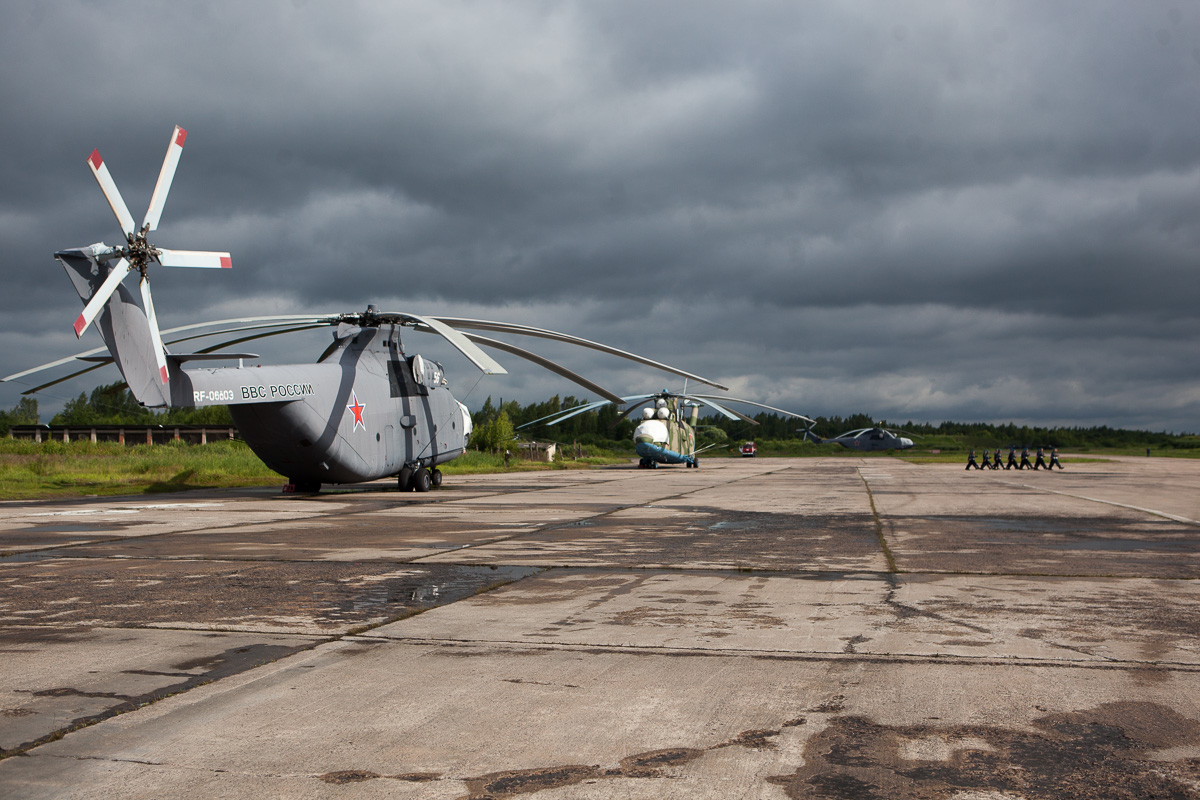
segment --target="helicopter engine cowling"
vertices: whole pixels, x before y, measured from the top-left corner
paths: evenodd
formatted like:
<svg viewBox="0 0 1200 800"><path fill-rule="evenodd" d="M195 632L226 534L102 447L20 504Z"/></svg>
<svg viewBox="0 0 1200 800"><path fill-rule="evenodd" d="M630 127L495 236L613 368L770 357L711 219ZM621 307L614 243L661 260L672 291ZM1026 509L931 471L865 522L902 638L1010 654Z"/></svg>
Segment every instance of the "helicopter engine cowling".
<svg viewBox="0 0 1200 800"><path fill-rule="evenodd" d="M634 431L633 438L635 443L666 444L669 439L668 429L666 423L658 419L648 419L640 423Z"/></svg>

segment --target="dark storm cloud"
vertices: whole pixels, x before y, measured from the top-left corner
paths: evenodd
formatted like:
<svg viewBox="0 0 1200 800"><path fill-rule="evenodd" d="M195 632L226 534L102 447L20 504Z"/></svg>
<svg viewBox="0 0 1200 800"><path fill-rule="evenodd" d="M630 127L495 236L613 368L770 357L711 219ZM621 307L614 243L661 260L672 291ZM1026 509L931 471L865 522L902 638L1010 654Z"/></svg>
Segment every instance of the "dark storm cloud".
<svg viewBox="0 0 1200 800"><path fill-rule="evenodd" d="M8 67L0 75L7 122L0 132L0 236L6 245L2 371L73 352L68 325L79 306L47 253L57 248L116 238L116 226L82 160L98 145L137 218L149 196L172 124L189 128L189 139L156 241L165 246L231 250L236 270L219 275L158 270L154 294L167 325L240 314L380 306L502 318L570 330L732 382L742 394L811 413L866 412L895 419L971 418L1198 429L1196 256L1200 255L1200 14L1174 3L510 3L46 3L18 8L0 34ZM554 356L630 392L663 382L587 353ZM488 393L518 397L570 390L553 377L513 365L513 375Z"/></svg>

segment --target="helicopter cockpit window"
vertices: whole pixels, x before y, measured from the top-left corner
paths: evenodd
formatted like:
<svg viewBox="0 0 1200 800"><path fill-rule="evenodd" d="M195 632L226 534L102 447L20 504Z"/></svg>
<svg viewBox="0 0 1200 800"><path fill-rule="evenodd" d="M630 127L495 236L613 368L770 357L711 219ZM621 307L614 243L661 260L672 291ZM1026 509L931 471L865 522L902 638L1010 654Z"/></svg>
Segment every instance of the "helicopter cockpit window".
<svg viewBox="0 0 1200 800"><path fill-rule="evenodd" d="M427 386L419 384L414 378L413 359L420 357L416 356L405 361L397 360L391 360L387 361L390 393L391 397L425 396L430 392Z"/></svg>

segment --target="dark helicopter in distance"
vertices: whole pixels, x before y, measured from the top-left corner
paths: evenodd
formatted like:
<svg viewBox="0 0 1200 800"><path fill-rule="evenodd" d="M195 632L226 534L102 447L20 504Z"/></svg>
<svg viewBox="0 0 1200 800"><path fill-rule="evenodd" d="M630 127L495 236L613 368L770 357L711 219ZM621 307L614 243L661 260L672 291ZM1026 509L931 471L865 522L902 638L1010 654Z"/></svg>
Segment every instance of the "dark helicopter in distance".
<svg viewBox="0 0 1200 800"><path fill-rule="evenodd" d="M893 431L877 426L853 430L831 438L822 438L813 433L811 425L802 431L805 439L818 444L839 444L847 448L860 451L902 450L914 447L912 439L899 435L905 431Z"/></svg>
<svg viewBox="0 0 1200 800"><path fill-rule="evenodd" d="M159 267L232 268L230 253L170 250L152 245L146 235L157 228L187 133L176 126L142 226L138 228L97 149L86 160L120 225L125 244L113 247L101 243L55 252L85 306L73 326L79 338L94 322L106 346L1 378L5 382L80 359L93 365L24 392L30 394L114 362L138 403L151 408L227 405L242 437L267 466L288 478L290 491L317 492L323 483L346 484L397 476L399 490L427 491L441 483L440 465L463 454L472 431L468 408L452 395L442 364L405 351L400 337L409 330L440 335L487 375L507 372L479 346L498 349L538 364L616 403L623 398L554 362L509 343L464 330L515 334L574 344L630 360L721 389L720 384L633 353L563 333L513 323L379 311L373 304L362 312L249 317L177 327L160 332L150 290L149 269ZM323 327L333 327L333 341L314 363L242 366L256 354L225 351L221 348L268 336ZM196 339L237 334L235 338L190 352L167 349ZM123 284L124 277L137 272L141 301ZM239 366L209 366L216 361L237 361ZM198 367L184 370L187 361Z"/></svg>

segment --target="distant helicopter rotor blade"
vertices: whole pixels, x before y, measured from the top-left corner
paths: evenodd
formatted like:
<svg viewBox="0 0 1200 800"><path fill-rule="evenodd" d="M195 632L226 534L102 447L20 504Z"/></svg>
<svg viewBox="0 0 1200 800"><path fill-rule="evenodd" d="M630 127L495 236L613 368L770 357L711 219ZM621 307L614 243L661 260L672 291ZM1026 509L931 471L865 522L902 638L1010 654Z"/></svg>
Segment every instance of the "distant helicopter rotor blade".
<svg viewBox="0 0 1200 800"><path fill-rule="evenodd" d="M519 428L524 428L542 422L549 426L557 424L577 415L600 408L614 401L601 400L562 410L524 424ZM653 395L638 395L619 398L621 404L635 403L633 407L627 410L626 414L637 408L640 403L655 396Z"/></svg>
<svg viewBox="0 0 1200 800"><path fill-rule="evenodd" d="M229 252L204 251L173 250L159 248L157 258L160 264L167 267L217 268L232 269L231 256Z"/></svg>
<svg viewBox="0 0 1200 800"><path fill-rule="evenodd" d="M155 358L161 382L166 385L169 381L169 376L162 339L158 327L151 294L149 280L144 278L140 282L140 286L144 309L148 320Z"/></svg>
<svg viewBox="0 0 1200 800"><path fill-rule="evenodd" d="M162 167L144 219L143 226L144 230L152 231L157 229L166 198L169 192L187 134L186 130L176 125L173 132Z"/></svg>
<svg viewBox="0 0 1200 800"><path fill-rule="evenodd" d="M486 330L502 333L511 333L549 339L592 349L614 355L724 390L728 387L702 377L630 352L579 337L539 328L523 325L476 319L447 317L438 316L439 320L456 328L472 330Z"/></svg>
<svg viewBox="0 0 1200 800"><path fill-rule="evenodd" d="M113 266L105 280L92 296L75 322L73 326L77 338L81 337L84 332L101 312L108 300L116 290L120 283L130 271L132 267L129 261L123 258Z"/></svg>
<svg viewBox="0 0 1200 800"><path fill-rule="evenodd" d="M762 408L806 421L815 425L815 421L805 416L799 414L760 403L737 398L730 398L705 395L688 395L691 397L709 400L733 401Z"/></svg>
<svg viewBox="0 0 1200 800"><path fill-rule="evenodd" d="M746 415L723 406L715 402L711 399L701 398L701 396L692 395L687 398L704 405L708 406L730 419L743 421L757 426L759 423Z"/></svg>
<svg viewBox="0 0 1200 800"><path fill-rule="evenodd" d="M105 163L99 153L98 149L94 149L87 159L87 163L106 198L121 228L127 239L135 235L134 220L127 207Z"/></svg>
<svg viewBox="0 0 1200 800"><path fill-rule="evenodd" d="M552 361L532 352L508 343L475 334L465 334L468 339L478 344L499 349L539 365L605 398L609 401L619 403L623 401L621 397L576 373Z"/></svg>

